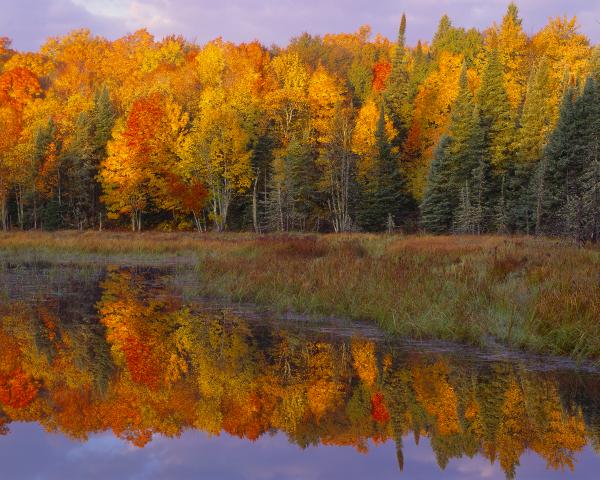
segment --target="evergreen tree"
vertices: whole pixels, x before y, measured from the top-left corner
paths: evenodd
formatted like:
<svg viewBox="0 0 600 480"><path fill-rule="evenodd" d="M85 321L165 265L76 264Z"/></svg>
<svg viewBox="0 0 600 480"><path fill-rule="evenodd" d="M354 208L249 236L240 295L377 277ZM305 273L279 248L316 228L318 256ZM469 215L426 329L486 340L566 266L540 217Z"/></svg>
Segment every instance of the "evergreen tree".
<svg viewBox="0 0 600 480"><path fill-rule="evenodd" d="M363 187L361 207L358 217L359 225L367 231L380 231L389 226L391 216L391 222L396 226L406 220L406 215L412 208L412 203L406 192L405 182L400 173L395 157L392 152L392 148L385 131L385 116L383 105L380 111L380 115L375 134L376 168L375 176Z"/></svg>
<svg viewBox="0 0 600 480"><path fill-rule="evenodd" d="M572 154L570 146L575 142L574 115L574 99L575 93L573 88L568 88L564 95L557 124L550 136L548 143L544 151L544 159L539 165L536 181L536 233L560 233L558 212L565 203L566 197L564 190L564 173L573 160L569 158Z"/></svg>
<svg viewBox="0 0 600 480"><path fill-rule="evenodd" d="M501 185L499 198L496 209L495 216L495 229L497 233L506 234L509 230L509 211L507 198L506 191L506 180L507 176L503 174L501 181Z"/></svg>
<svg viewBox="0 0 600 480"><path fill-rule="evenodd" d="M454 217L454 230L458 233L469 234L473 234L475 230L473 221L474 215L474 209L471 202L471 194L468 180L466 180L460 191L459 205Z"/></svg>
<svg viewBox="0 0 600 480"><path fill-rule="evenodd" d="M408 63L405 44L406 21L406 17L403 13L401 20L394 55L392 59L392 68L389 76L385 93L385 99L388 113L397 132L394 142L394 146L398 148L403 144L406 138L409 127L411 115L409 97L409 76L407 63Z"/></svg>
<svg viewBox="0 0 600 480"><path fill-rule="evenodd" d="M471 191L473 195L472 199L473 213L473 217L472 221L474 232L479 235L490 230L491 224L491 218L493 197L492 190L492 178L491 167L486 158L482 156L476 169L474 170L471 182L472 186Z"/></svg>
<svg viewBox="0 0 600 480"><path fill-rule="evenodd" d="M95 95L93 108L88 112L81 113L78 118L70 147L64 152L62 161L65 171L65 183L68 187L65 199L66 208L64 221L68 226L81 229L95 225L100 221L100 204L99 199L100 189L96 181L96 177L100 163L106 157L106 147L111 135L116 117L116 113L107 88L103 88Z"/></svg>
<svg viewBox="0 0 600 480"><path fill-rule="evenodd" d="M453 109L450 129L450 134L452 138L452 143L450 150L453 160L453 177L452 182L457 196L465 181L477 166L481 157L486 154L483 134L480 124L479 110L474 106L473 98L468 85L466 65L461 73L459 93Z"/></svg>
<svg viewBox="0 0 600 480"><path fill-rule="evenodd" d="M61 227L61 216L64 182L59 154L61 149L60 143L57 139L57 127L53 119L50 119L45 127L39 128L36 132L34 142L33 160L34 176L33 188L31 192L32 216L32 225L34 229L43 228L54 230Z"/></svg>
<svg viewBox="0 0 600 480"><path fill-rule="evenodd" d="M451 158L449 154L449 147L451 143L451 138L445 134L441 139L438 145L432 162L430 168L423 200L420 207L421 213L421 225L425 230L435 233L446 233L450 231L453 223L453 211L455 207L455 202L453 188L451 184L452 170Z"/></svg>
<svg viewBox="0 0 600 480"><path fill-rule="evenodd" d="M316 184L318 180L318 170L315 164L315 153L313 147L306 134L299 137L294 137L288 146L284 155L281 160L281 165L278 169L277 177L273 176L270 190L268 210L269 224L271 229L282 231L299 230L305 230L309 227L308 222L314 220L314 229L318 228L316 216L312 217L317 211L318 201Z"/></svg>
<svg viewBox="0 0 600 480"><path fill-rule="evenodd" d="M419 39L413 55L413 66L410 73L408 91L409 101L413 101L418 91L418 88L427 76L429 68L429 55L424 52L421 41Z"/></svg>
<svg viewBox="0 0 600 480"><path fill-rule="evenodd" d="M423 214L427 216L424 226L431 223L431 231L443 231L452 228L462 232L477 233L490 227L490 206L493 194L491 172L486 156L485 142L478 109L474 104L467 80L466 66L461 75L459 93L453 109L449 140L444 137L438 146L429 179L435 183L427 191L422 207ZM443 221L435 223L435 210L443 217ZM444 214L449 210L450 214Z"/></svg>
<svg viewBox="0 0 600 480"><path fill-rule="evenodd" d="M441 18L431 43L431 50L434 55L438 55L440 51L445 50L449 50L452 43L453 38L454 28L450 19L448 15L444 14Z"/></svg>
<svg viewBox="0 0 600 480"><path fill-rule="evenodd" d="M505 189L508 229L530 233L535 223L535 190L538 180L536 173L543 154L543 150L552 128L552 109L547 92L549 88L549 64L547 59L543 58L539 64L532 72L529 79L518 131L515 156L508 163L505 178Z"/></svg>
<svg viewBox="0 0 600 480"><path fill-rule="evenodd" d="M593 77L589 77L581 95L577 97L574 90L570 88L565 94L558 123L550 138L546 151L547 162L544 178L544 188L540 189L542 217L539 221L545 232L573 236L579 243L585 239L586 225L589 217L586 213L585 204L589 189L586 184L589 170L593 179L594 164L596 160L600 135L600 111L598 87Z"/></svg>
<svg viewBox="0 0 600 480"><path fill-rule="evenodd" d="M584 173L582 180L583 184L584 192L583 202L584 214L586 222L586 237L595 243L600 241L600 155L598 142L596 142L592 154L592 158Z"/></svg>
<svg viewBox="0 0 600 480"><path fill-rule="evenodd" d="M434 59L438 61L441 52L446 51L456 54L463 55L465 61L468 65L472 65L473 61L477 58L483 46L483 38L480 32L475 29L470 29L466 31L462 28L454 27L449 17L445 14L440 20L437 30L432 41L430 50Z"/></svg>
<svg viewBox="0 0 600 480"><path fill-rule="evenodd" d="M517 154L519 162L528 163L535 163L539 161L549 134L552 128L552 107L549 101L548 90L550 88L549 69L548 59L543 58L539 64L533 71L529 80L521 117L517 145Z"/></svg>
<svg viewBox="0 0 600 480"><path fill-rule="evenodd" d="M478 94L477 102L480 110L481 122L486 145L489 150L490 161L493 166L500 169L506 168L507 163L512 156L514 151L515 124L511 114L509 101L503 81L503 68L500 62L497 50L491 50L482 78L481 85Z"/></svg>

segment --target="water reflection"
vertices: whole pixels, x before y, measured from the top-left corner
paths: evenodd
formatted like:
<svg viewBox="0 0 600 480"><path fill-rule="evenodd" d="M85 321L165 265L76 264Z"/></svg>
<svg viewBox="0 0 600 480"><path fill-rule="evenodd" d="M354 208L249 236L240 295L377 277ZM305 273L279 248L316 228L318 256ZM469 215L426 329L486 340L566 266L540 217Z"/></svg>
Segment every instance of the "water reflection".
<svg viewBox="0 0 600 480"><path fill-rule="evenodd" d="M154 439L180 437L187 430L216 435L223 433L260 444L273 433L296 446L345 446L363 452L393 445L397 470L409 469L407 451L423 443L433 452L438 467L444 470L452 459L460 458L474 466L482 457L501 468L507 477L516 476L521 459L535 454L550 471L573 471L579 451L600 447L600 380L596 374L564 369L533 371L519 362L486 362L455 352L426 352L359 335L351 338L283 322L261 321L185 298L181 275L157 271L113 268L105 271L33 272L6 269L0 278L5 286L0 308L0 432L5 435L22 428L19 422L36 422L46 429L83 442L109 431L132 446L150 448ZM19 282L28 288L13 287Z"/></svg>

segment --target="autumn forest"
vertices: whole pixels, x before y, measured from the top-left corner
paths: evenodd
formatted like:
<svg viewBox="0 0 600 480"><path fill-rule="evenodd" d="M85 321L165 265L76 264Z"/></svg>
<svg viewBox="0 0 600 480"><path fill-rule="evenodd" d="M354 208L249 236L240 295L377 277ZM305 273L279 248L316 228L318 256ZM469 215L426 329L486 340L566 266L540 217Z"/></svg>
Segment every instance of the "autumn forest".
<svg viewBox="0 0 600 480"><path fill-rule="evenodd" d="M236 45L219 38L200 46L174 35L158 41L144 29L111 42L83 29L48 41L36 52L14 51L8 38L0 39L0 213L2 229L112 229L300 231L428 231L434 233L518 233L569 236L580 242L600 239L600 49L579 33L576 18L553 18L534 35L525 34L517 7L511 3L500 22L483 31L455 27L444 15L432 40L411 46L405 43L406 17L400 18L398 39L391 41L363 26L354 34L299 35L284 48L251 43Z"/></svg>

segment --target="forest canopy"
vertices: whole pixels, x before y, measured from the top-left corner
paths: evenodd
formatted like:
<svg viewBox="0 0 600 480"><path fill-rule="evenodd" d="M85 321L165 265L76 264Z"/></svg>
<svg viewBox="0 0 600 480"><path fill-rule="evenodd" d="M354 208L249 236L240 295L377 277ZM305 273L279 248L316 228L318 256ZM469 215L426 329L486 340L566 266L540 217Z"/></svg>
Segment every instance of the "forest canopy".
<svg viewBox="0 0 600 480"><path fill-rule="evenodd" d="M600 53L578 29L576 18L552 18L537 34L526 34L516 4L510 4L502 20L483 31L457 27L444 15L432 40L410 46L405 43L406 16L401 17L397 39L391 41L363 26L355 33L312 35L305 33L292 39L285 48L252 43L234 44L219 38L200 46L176 35L157 40L144 29L111 42L84 29L49 40L36 52L14 51L8 38L0 38L0 222L2 229L125 228L280 231L428 231L436 233L530 233L571 236L581 242L600 239Z"/></svg>

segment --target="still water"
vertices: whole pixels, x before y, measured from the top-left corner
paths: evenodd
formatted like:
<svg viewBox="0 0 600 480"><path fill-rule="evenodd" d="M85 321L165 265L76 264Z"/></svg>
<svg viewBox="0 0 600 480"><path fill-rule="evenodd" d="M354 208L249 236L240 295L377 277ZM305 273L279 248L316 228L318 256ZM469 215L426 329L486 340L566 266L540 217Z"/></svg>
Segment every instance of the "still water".
<svg viewBox="0 0 600 480"><path fill-rule="evenodd" d="M597 479L600 471L600 372L592 365L578 365L562 360L528 356L504 351L484 352L441 343L403 342L387 338L371 326L331 320L313 321L269 314L241 306L228 306L194 297L195 272L178 269L99 267L52 267L40 265L4 265L0 271L0 478L12 479L172 479L205 478L239 479L554 478Z"/></svg>

